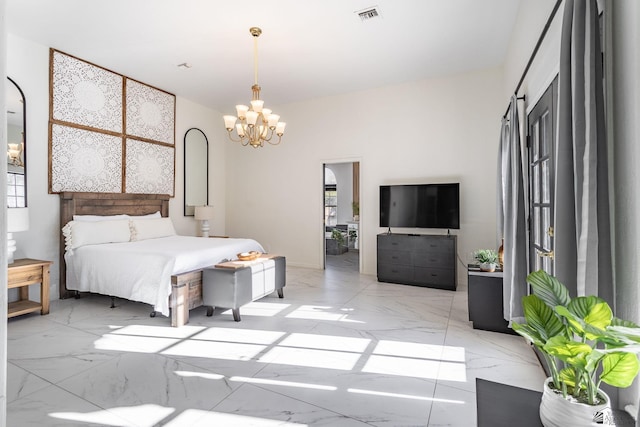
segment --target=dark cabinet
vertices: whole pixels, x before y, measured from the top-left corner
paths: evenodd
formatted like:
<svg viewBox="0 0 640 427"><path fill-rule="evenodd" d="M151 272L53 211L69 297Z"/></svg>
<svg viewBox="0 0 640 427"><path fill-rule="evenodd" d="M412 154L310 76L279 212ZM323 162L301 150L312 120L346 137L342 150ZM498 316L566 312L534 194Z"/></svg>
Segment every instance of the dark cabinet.
<svg viewBox="0 0 640 427"><path fill-rule="evenodd" d="M456 245L457 241L455 235L427 235L405 234L378 234L377 239L377 281L430 287L451 290L455 290L457 285L456 260Z"/></svg>
<svg viewBox="0 0 640 427"><path fill-rule="evenodd" d="M472 323L474 329L479 329L497 332L516 334L513 330L508 327L508 322L504 319L503 310L503 272L498 272L490 273L471 270L468 271L468 305L469 319Z"/></svg>

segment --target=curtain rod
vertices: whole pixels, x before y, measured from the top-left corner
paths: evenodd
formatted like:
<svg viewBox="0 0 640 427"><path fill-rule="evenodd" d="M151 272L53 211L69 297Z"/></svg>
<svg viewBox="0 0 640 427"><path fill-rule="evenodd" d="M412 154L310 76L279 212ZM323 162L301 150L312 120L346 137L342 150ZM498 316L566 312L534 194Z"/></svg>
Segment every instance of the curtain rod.
<svg viewBox="0 0 640 427"><path fill-rule="evenodd" d="M511 103L511 101L508 105L507 109L504 115L503 114L503 119L506 118L507 115L510 109ZM520 97L516 97L516 100L526 100L526 95L524 95Z"/></svg>
<svg viewBox="0 0 640 427"><path fill-rule="evenodd" d="M519 81L514 92L517 96L518 91L523 83L526 76L540 47L544 39L555 16L563 0L557 0L551 13L540 36L527 64ZM510 103L505 112L504 117L509 113Z"/></svg>

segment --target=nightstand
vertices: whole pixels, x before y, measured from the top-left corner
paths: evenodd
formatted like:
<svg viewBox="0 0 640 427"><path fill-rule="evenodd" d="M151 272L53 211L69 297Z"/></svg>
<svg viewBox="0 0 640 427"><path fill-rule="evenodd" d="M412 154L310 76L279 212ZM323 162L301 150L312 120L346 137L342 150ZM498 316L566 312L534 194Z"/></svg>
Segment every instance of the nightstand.
<svg viewBox="0 0 640 427"><path fill-rule="evenodd" d="M51 261L47 261L31 259L16 259L13 264L8 265L8 288L19 288L19 300L8 304L8 318L40 310L42 315L49 314L49 289L50 269ZM34 284L40 284L40 303L28 299L29 295L29 286Z"/></svg>

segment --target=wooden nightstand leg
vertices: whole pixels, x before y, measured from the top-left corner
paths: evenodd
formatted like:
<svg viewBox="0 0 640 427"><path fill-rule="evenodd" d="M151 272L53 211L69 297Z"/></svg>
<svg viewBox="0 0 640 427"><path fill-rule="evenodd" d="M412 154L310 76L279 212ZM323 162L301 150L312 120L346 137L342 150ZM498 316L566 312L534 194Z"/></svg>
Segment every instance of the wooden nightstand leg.
<svg viewBox="0 0 640 427"><path fill-rule="evenodd" d="M49 305L50 301L49 301L50 271L49 265L45 265L47 266L43 266L42 278L41 289L41 296L40 294L42 307L41 314L44 315L49 314Z"/></svg>

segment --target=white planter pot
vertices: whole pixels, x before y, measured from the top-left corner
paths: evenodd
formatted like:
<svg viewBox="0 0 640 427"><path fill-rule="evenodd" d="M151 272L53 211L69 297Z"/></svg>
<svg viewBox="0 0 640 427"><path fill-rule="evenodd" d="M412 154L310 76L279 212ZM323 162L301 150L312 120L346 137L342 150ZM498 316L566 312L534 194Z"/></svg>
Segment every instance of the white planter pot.
<svg viewBox="0 0 640 427"><path fill-rule="evenodd" d="M494 272L497 266L497 264L495 263L480 263L480 267L481 271L486 272Z"/></svg>
<svg viewBox="0 0 640 427"><path fill-rule="evenodd" d="M564 398L561 393L557 393L548 386L553 378L548 378L545 382L540 408L540 416L543 426L548 427L569 427L602 426L602 421L599 425L594 420L597 413L602 414L603 411L610 413L610 401L608 395L600 389L599 394L606 401L602 404L593 406L581 403L576 403Z"/></svg>

